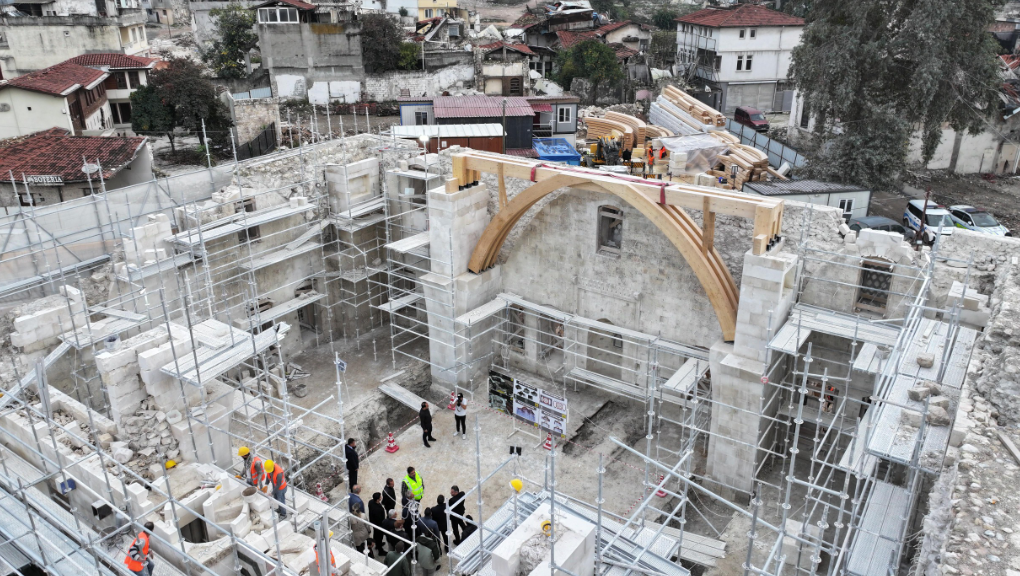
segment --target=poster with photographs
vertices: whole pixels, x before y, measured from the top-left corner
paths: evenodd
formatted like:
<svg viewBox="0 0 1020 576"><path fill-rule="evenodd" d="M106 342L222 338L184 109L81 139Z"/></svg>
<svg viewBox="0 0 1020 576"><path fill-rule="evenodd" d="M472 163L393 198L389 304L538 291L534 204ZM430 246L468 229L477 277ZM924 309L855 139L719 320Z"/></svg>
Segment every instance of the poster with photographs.
<svg viewBox="0 0 1020 576"><path fill-rule="evenodd" d="M496 369L491 369L489 375L489 406L494 409L513 416L524 423L538 427L547 432L565 437L566 430L568 402L565 398L516 379Z"/></svg>
<svg viewBox="0 0 1020 576"><path fill-rule="evenodd" d="M494 370L490 370L489 379L489 406L494 409L509 415L513 415L513 402L514 380L512 377Z"/></svg>

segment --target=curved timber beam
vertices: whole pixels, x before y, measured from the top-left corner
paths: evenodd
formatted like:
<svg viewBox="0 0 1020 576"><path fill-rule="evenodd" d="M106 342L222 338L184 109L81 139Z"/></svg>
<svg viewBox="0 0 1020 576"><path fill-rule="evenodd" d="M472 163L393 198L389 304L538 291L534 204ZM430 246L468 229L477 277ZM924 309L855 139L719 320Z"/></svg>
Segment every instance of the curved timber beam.
<svg viewBox="0 0 1020 576"><path fill-rule="evenodd" d="M472 272L479 273L494 265L507 236L523 215L541 199L558 189L582 184L593 185L605 192L616 195L639 211L662 231L690 266L704 289L715 312L725 340L730 341L734 339L739 294L733 278L716 250L705 246L704 234L695 221L681 207L659 204L652 201L633 186L624 181L616 182L594 181L582 175L558 174L534 184L516 196L490 221L472 254L468 267Z"/></svg>

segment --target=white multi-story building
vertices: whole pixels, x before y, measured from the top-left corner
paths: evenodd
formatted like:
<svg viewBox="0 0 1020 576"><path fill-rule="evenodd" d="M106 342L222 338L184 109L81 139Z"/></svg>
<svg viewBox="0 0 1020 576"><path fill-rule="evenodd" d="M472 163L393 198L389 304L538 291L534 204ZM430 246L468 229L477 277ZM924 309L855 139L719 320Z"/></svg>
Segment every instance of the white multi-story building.
<svg viewBox="0 0 1020 576"><path fill-rule="evenodd" d="M677 62L697 88L706 88L711 95L708 103L730 116L737 106L747 106L763 111L789 111L793 100L792 87L787 85L786 80L793 48L799 43L804 24L803 19L755 5L741 4L731 8L708 8L677 18Z"/></svg>

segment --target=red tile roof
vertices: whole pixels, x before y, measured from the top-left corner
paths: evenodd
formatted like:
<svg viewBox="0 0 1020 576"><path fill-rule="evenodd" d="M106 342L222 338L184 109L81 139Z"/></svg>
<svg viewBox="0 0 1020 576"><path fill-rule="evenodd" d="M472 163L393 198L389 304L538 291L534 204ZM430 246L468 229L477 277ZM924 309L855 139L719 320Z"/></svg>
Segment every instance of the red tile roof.
<svg viewBox="0 0 1020 576"><path fill-rule="evenodd" d="M526 12L510 25L510 28L515 28L526 29L537 24L544 22L546 18L540 15L537 15L530 12Z"/></svg>
<svg viewBox="0 0 1020 576"><path fill-rule="evenodd" d="M503 100L506 100L506 117L529 116L534 116L534 111L530 103L524 97L493 97L478 95L472 96L438 96L433 101L434 113L436 118L490 118L501 117L503 113Z"/></svg>
<svg viewBox="0 0 1020 576"><path fill-rule="evenodd" d="M39 71L30 73L10 80L5 84L0 84L0 88L9 86L56 95L65 95L73 91L76 86L89 86L105 78L107 74L100 70L68 62L64 62Z"/></svg>
<svg viewBox="0 0 1020 576"><path fill-rule="evenodd" d="M601 34L604 34L632 24L637 25L629 20L626 21L616 22L607 24L600 27L595 31Z"/></svg>
<svg viewBox="0 0 1020 576"><path fill-rule="evenodd" d="M614 51L618 60L622 60L638 54L640 52L627 47L620 43L613 43L609 45Z"/></svg>
<svg viewBox="0 0 1020 576"><path fill-rule="evenodd" d="M706 8L678 18L675 21L684 23L716 28L752 26L801 26L805 23L803 19L757 5L749 4L741 4L734 8Z"/></svg>
<svg viewBox="0 0 1020 576"><path fill-rule="evenodd" d="M561 31L557 31L556 35L560 43L563 48L569 48L578 43L584 40L597 38L597 32L593 30L594 31L579 32Z"/></svg>
<svg viewBox="0 0 1020 576"><path fill-rule="evenodd" d="M1012 32L1017 30L1017 24L1012 22L1005 22L997 21L990 24L987 29L989 32L998 33Z"/></svg>
<svg viewBox="0 0 1020 576"><path fill-rule="evenodd" d="M535 53L526 45L522 43L514 43L502 41L498 41L493 43L481 46L480 49L487 52L497 50L503 48L504 46L509 50L516 51L528 55L535 55Z"/></svg>
<svg viewBox="0 0 1020 576"><path fill-rule="evenodd" d="M110 178L133 160L147 139L140 137L90 137L70 136L67 130L59 127L23 136L0 141L0 173L7 174L9 170L19 181L22 176L43 175L60 176L64 182L82 182L88 180L82 169L83 157L91 163L98 161L102 166L104 179Z"/></svg>
<svg viewBox="0 0 1020 576"><path fill-rule="evenodd" d="M1001 61L1011 70L1016 70L1020 65L1020 57L1012 55L1000 55Z"/></svg>
<svg viewBox="0 0 1020 576"><path fill-rule="evenodd" d="M96 53L77 56L66 61L73 64L90 67L104 67L112 69L136 69L149 68L160 59L146 57L134 56L118 53Z"/></svg>

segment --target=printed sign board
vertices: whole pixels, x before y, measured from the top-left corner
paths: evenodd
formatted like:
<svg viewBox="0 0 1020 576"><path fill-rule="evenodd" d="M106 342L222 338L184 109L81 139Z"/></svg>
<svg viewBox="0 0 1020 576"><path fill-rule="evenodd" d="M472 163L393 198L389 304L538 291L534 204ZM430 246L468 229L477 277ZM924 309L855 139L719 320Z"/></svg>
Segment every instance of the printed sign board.
<svg viewBox="0 0 1020 576"><path fill-rule="evenodd" d="M489 404L491 408L512 416L525 423L539 428L544 431L565 437L568 409L568 399L512 377L499 370L491 369L489 376Z"/></svg>

